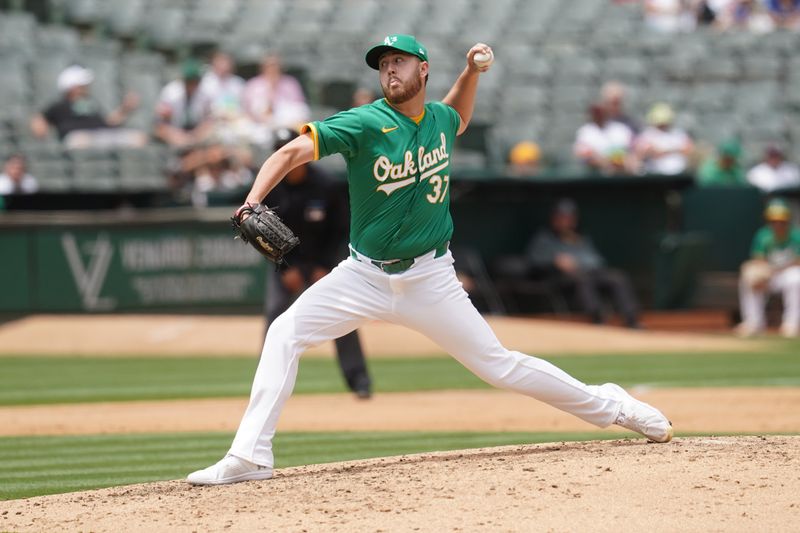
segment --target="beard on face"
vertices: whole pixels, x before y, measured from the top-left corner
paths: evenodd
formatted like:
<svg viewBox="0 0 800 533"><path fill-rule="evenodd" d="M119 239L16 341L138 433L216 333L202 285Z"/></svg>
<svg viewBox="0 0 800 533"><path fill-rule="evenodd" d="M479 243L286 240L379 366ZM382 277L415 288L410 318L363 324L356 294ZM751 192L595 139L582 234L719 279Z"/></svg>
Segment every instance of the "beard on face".
<svg viewBox="0 0 800 533"><path fill-rule="evenodd" d="M401 82L401 87L397 89L393 96L390 92L390 88L387 81L386 85L382 85L382 90L384 95L389 103L396 105L404 103L415 97L419 93L422 88L422 79L417 75L412 78L409 82Z"/></svg>

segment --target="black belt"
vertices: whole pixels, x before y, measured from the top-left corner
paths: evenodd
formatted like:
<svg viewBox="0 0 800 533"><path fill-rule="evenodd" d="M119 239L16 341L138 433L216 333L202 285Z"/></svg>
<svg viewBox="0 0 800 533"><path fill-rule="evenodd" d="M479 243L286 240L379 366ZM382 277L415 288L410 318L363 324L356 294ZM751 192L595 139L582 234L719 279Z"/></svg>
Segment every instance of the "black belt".
<svg viewBox="0 0 800 533"><path fill-rule="evenodd" d="M407 271L415 262L416 258L409 259L383 261L373 260L369 260L372 264L387 274L395 274ZM435 248L434 258L438 258L444 255L447 251L449 246L449 242L442 244L442 246ZM351 257L357 260L360 260L355 251L351 248Z"/></svg>

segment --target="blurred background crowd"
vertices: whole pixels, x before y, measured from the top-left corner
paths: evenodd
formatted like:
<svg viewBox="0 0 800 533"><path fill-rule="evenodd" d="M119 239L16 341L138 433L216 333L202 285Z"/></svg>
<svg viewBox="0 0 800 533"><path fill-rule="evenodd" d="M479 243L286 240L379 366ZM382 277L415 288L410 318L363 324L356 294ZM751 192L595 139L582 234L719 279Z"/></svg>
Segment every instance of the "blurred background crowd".
<svg viewBox="0 0 800 533"><path fill-rule="evenodd" d="M769 195L799 189L800 97L800 0L492 0L407 0L391 5L375 0L0 0L0 195L63 194L158 193L159 206L203 206L237 204L284 131L381 97L376 75L364 65L364 50L390 33L411 33L427 46L433 69L428 85L429 99L442 99L463 66L463 52L478 40L492 44L497 59L489 74L482 77L473 120L455 148L453 175L466 178L526 181L685 176L698 188L718 186L752 188ZM557 258L558 239L586 244L576 231L578 207L567 198L552 207L550 235L532 235L527 254L536 263L547 253ZM614 293L627 325L638 327L636 299L622 273L609 271L593 281ZM334 156L314 164L335 177L343 177L344 160ZM554 259L553 265L527 265L534 270L556 266L562 279L577 270L574 260ZM577 293L594 321L602 321L594 297L578 284ZM595 269L605 268L601 254L590 246L577 254ZM500 265L500 270L515 271L513 259Z"/></svg>
<svg viewBox="0 0 800 533"><path fill-rule="evenodd" d="M363 66L363 48L388 31L415 33L427 46L437 74L430 81L429 96L440 99L456 75L465 43L480 39L493 45L499 60L482 82L472 129L460 142L457 166L521 177L595 172L602 175L695 174L700 184L735 183L771 190L800 183L794 160L800 129L795 118L800 112L800 60L796 56L800 2L769 0L652 0L642 1L578 0L574 2L501 0L487 8L470 0L435 2L409 0L385 21L375 0L125 0L3 0L0 15L0 157L11 160L0 188L30 193L35 178L41 190L101 190L169 187L178 203L204 204L206 191L245 185L270 151L273 129L301 124L376 98L380 92L373 74ZM27 185L13 171L21 162ZM325 163L341 171L340 160Z"/></svg>

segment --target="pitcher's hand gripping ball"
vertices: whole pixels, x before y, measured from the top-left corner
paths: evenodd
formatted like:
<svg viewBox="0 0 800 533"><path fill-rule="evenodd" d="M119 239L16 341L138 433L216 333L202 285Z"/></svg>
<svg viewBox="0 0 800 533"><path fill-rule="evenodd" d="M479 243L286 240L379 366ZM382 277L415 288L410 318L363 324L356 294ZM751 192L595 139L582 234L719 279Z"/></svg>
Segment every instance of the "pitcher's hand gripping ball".
<svg viewBox="0 0 800 533"><path fill-rule="evenodd" d="M236 237L249 244L267 259L277 265L281 265L284 261L284 256L299 244L299 238L285 225L274 211L260 204L256 205L245 204L239 208L231 219Z"/></svg>
<svg viewBox="0 0 800 533"><path fill-rule="evenodd" d="M475 53L473 57L474 62L477 67L481 68L485 68L490 67L494 60L493 52L489 49L488 53L480 52Z"/></svg>

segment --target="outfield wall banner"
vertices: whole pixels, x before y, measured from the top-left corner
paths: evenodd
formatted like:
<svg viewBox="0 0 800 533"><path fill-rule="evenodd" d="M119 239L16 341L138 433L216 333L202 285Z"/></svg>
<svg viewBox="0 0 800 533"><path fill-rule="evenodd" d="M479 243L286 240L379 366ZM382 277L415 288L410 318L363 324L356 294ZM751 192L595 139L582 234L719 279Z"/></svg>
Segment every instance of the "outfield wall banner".
<svg viewBox="0 0 800 533"><path fill-rule="evenodd" d="M9 311L22 312L31 310L31 278L29 269L30 241L29 237L23 233L2 231L0 235L0 249L2 253L0 257L0 312Z"/></svg>
<svg viewBox="0 0 800 533"><path fill-rule="evenodd" d="M34 239L35 249L36 309L57 311L106 311L185 307L259 305L263 302L265 279L269 267L262 257L239 241L234 240L228 230L202 229L172 232L163 228L138 228L129 230L116 227L107 227L95 230L79 227L53 231L38 231Z"/></svg>

